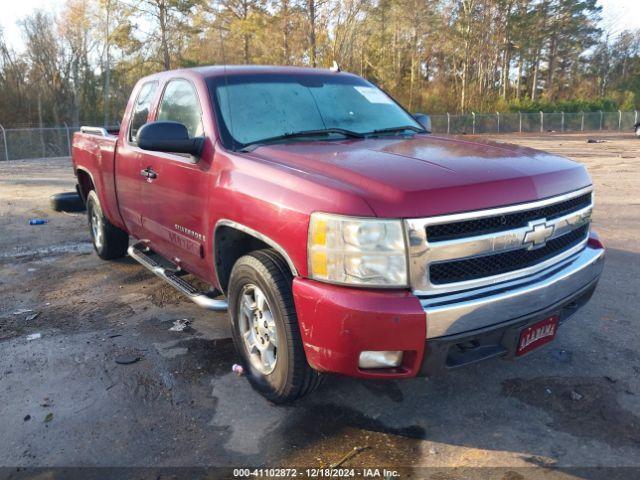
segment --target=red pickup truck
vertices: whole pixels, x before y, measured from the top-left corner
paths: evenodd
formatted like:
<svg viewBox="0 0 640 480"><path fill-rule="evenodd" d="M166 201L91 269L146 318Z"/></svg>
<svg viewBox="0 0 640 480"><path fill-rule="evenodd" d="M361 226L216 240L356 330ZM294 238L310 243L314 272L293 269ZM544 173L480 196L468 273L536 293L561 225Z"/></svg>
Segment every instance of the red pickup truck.
<svg viewBox="0 0 640 480"><path fill-rule="evenodd" d="M165 72L140 79L133 92L118 133L86 126L73 137L73 164L81 197L86 201L92 240L98 255L107 261L128 254L207 310L228 310L235 344L250 383L272 402L287 402L314 390L326 372L380 379L433 375L492 357L517 358L554 339L558 327L591 297L603 268L604 248L590 227L593 202L592 182L584 167L565 158L517 146L430 134L428 116L410 114L379 88L358 76L338 71L295 68L216 66Z"/></svg>

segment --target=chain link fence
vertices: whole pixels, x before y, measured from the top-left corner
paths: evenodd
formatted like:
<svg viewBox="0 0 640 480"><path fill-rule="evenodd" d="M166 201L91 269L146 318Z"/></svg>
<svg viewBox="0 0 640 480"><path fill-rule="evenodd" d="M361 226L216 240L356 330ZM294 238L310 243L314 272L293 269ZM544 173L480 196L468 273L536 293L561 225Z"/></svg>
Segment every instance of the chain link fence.
<svg viewBox="0 0 640 480"><path fill-rule="evenodd" d="M638 111L617 112L551 113L509 113L454 115L435 115L431 117L433 132L441 134L475 134L569 132L618 131L632 131L634 127L640 120Z"/></svg>
<svg viewBox="0 0 640 480"><path fill-rule="evenodd" d="M72 137L74 132L79 131L81 127L70 127L66 126L60 127L26 128L3 128L0 124L0 160L13 160L37 158L41 158L62 157L70 155Z"/></svg>
<svg viewBox="0 0 640 480"><path fill-rule="evenodd" d="M431 115L433 132L439 134L476 134L572 132L617 131L631 131L640 120L638 111L619 112L551 113L507 113L456 115ZM38 128L4 128L0 124L0 161L36 158L62 157L70 155L73 133L80 130L80 126L70 126Z"/></svg>

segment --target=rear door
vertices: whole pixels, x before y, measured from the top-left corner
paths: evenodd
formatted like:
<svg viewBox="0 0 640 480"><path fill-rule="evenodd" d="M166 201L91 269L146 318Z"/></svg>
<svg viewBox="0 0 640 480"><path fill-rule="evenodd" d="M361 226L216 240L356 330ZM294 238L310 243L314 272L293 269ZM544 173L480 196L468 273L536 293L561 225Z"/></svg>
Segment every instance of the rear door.
<svg viewBox="0 0 640 480"><path fill-rule="evenodd" d="M142 190L142 221L146 236L150 241L153 249L167 258L182 266L186 270L206 277L205 249L207 233L206 226L206 209L210 187L208 179L210 164L208 159L198 159L188 155L161 152L143 151L141 158L141 168L155 173L154 178L147 179ZM158 106L156 120L167 120L179 122L185 125L191 137L203 136L204 132L200 102L195 86L190 80L178 78L167 81Z"/></svg>
<svg viewBox="0 0 640 480"><path fill-rule="evenodd" d="M145 179L141 174L141 161L142 151L137 147L136 138L137 132L148 120L151 106L156 96L158 88L158 81L149 81L141 85L137 92L135 101L130 114L128 125L124 126L125 131L118 144L116 155L116 184L119 209L128 231L136 238L143 238L144 234L142 227L142 189Z"/></svg>

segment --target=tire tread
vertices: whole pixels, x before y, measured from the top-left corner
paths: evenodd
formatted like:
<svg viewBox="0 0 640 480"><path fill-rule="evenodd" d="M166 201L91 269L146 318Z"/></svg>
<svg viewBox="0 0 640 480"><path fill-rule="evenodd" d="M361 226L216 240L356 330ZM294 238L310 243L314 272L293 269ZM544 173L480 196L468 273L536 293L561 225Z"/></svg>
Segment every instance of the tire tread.
<svg viewBox="0 0 640 480"><path fill-rule="evenodd" d="M310 393L321 385L324 376L309 366L302 343L292 292L292 276L287 263L278 253L271 249L257 250L239 259L234 267L241 265L248 265L258 271L273 287L276 299L280 304L279 309L283 314L283 322L292 341L287 346L291 364L287 376L291 378L286 382L281 391L275 391L271 393L265 393L266 397L275 403L287 403Z"/></svg>
<svg viewBox="0 0 640 480"><path fill-rule="evenodd" d="M129 241L129 235L125 232L112 224L106 217L103 212L97 195L94 190L89 192L87 199L87 213L90 226L91 216L92 204L96 204L100 211L102 219L104 241L101 251L94 247L98 256L104 260L110 260L120 258L126 255Z"/></svg>

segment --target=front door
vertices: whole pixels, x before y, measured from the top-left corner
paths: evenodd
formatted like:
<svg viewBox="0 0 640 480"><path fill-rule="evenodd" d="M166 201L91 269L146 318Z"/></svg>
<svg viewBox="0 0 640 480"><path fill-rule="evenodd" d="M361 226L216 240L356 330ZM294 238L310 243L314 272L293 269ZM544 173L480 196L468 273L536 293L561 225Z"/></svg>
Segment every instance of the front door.
<svg viewBox="0 0 640 480"><path fill-rule="evenodd" d="M132 109L128 126L120 126L125 130L118 143L117 150L117 159L115 163L115 175L119 209L128 231L136 238L142 238L144 234L142 227L142 186L145 179L141 174L140 162L141 158L141 152L136 143L136 136L139 128L148 121L150 108L157 92L158 84L157 80L142 84L136 96L136 100Z"/></svg>
<svg viewBox="0 0 640 480"><path fill-rule="evenodd" d="M205 244L208 234L206 230L206 209L210 187L209 176L209 162L186 155L160 152L144 151L141 155L141 169L151 172L142 187L142 222L146 237L150 241L152 249L181 266L186 270L202 277L207 277ZM191 137L204 136L199 98L192 83L182 79L174 79L167 83L157 111L157 120L167 120L179 122L185 125Z"/></svg>

